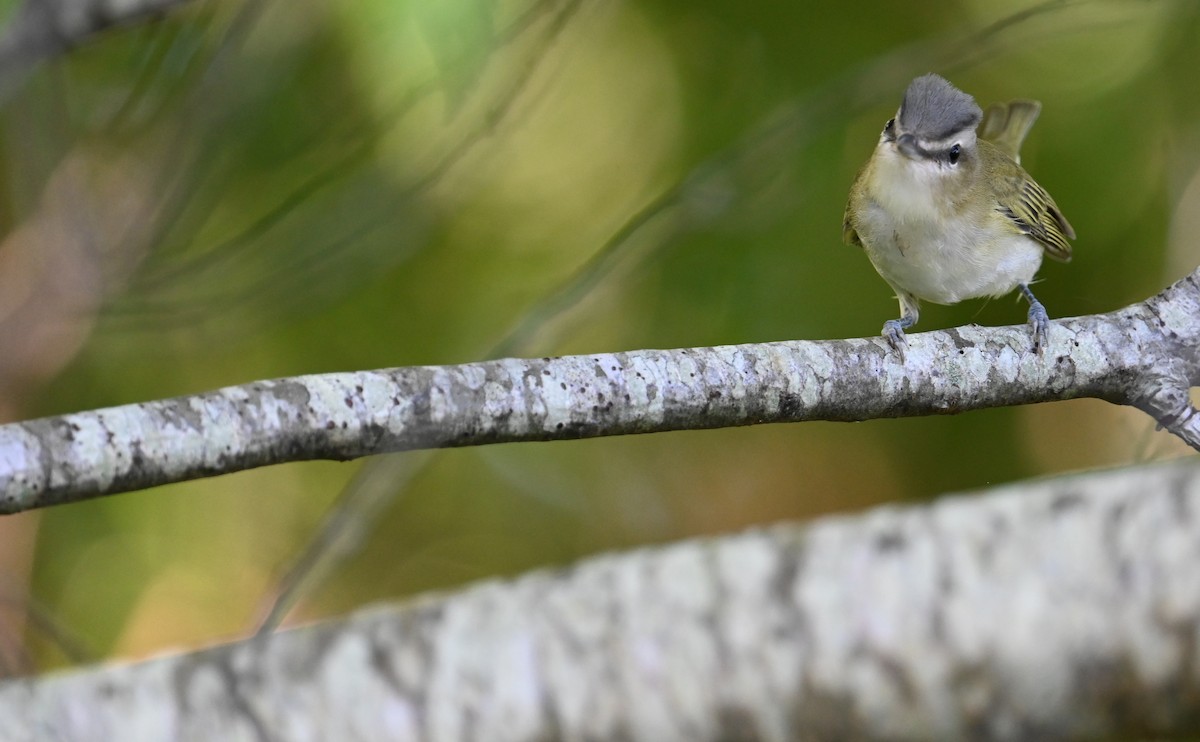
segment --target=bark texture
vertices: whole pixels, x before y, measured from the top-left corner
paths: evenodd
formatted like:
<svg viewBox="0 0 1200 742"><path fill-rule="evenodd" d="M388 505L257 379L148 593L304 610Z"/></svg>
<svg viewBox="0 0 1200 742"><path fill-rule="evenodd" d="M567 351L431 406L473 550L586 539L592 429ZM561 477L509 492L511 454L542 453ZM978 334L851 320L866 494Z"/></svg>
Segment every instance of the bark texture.
<svg viewBox="0 0 1200 742"><path fill-rule="evenodd" d="M0 512L12 512L272 464L309 459L345 460L385 452L515 441L536 441L809 420L859 421L872 418L955 413L984 408L1087 397L1139 406L1194 447L1200 448L1200 430L1187 391L1200 381L1200 287L1195 273L1153 298L1113 313L1054 321L1044 353L1033 354L1027 326L988 328L972 326L912 335L903 359L878 338L659 350L326 374L257 382L192 396L78 413L0 426Z"/></svg>
<svg viewBox="0 0 1200 742"><path fill-rule="evenodd" d="M1200 722L1200 467L1192 461L1017 485L981 495L948 498L925 507L884 507L864 514L594 558L569 569L536 573L512 582L490 582L405 606L372 608L339 622L302 628L191 654L0 684L0 738L7 740L218 739L469 740L625 739L646 740L1036 739L1185 734Z"/></svg>

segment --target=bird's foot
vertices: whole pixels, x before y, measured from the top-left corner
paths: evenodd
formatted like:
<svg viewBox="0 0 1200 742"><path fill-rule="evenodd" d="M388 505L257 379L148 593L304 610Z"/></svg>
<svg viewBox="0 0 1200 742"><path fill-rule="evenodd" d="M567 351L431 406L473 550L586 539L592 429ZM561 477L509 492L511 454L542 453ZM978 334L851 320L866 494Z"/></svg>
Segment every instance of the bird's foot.
<svg viewBox="0 0 1200 742"><path fill-rule="evenodd" d="M1033 336L1033 352L1040 354L1048 344L1049 317L1045 308L1039 301L1035 300L1031 303L1028 313L1028 322L1031 327Z"/></svg>
<svg viewBox="0 0 1200 742"><path fill-rule="evenodd" d="M892 319L885 322L882 331L882 335L893 349L900 354L903 359L907 346L907 342L904 330L905 325L901 319Z"/></svg>
<svg viewBox="0 0 1200 742"><path fill-rule="evenodd" d="M1049 317L1044 305L1034 297L1027 285L1021 284L1017 287L1030 304L1027 316L1033 335L1033 351L1039 355L1048 344Z"/></svg>

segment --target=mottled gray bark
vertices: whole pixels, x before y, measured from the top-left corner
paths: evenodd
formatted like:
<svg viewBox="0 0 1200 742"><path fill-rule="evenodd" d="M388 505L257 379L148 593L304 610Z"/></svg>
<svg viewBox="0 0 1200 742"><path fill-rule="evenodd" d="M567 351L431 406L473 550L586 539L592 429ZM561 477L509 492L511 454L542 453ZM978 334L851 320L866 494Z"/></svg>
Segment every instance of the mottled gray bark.
<svg viewBox="0 0 1200 742"><path fill-rule="evenodd" d="M644 351L328 374L258 382L191 396L60 416L0 426L0 512L12 512L282 462L313 459L345 460L385 452L515 441L536 441L807 420L855 421L873 418L955 413L984 408L1091 396L1139 407L1198 449L1200 432L1188 395L1189 387L1200 382L1200 287L1195 273L1155 297L1114 313L1053 321L1044 354L1033 354L1028 327L985 328L974 326L911 335L904 359L877 338Z"/></svg>
<svg viewBox="0 0 1200 742"><path fill-rule="evenodd" d="M1191 461L1024 484L920 507L887 507L847 517L595 558L568 569L535 573L514 581L483 583L452 595L363 611L349 618L190 654L0 683L0 738L7 740L317 739L340 740L651 740L1034 739L1183 734L1200 725L1200 467Z"/></svg>

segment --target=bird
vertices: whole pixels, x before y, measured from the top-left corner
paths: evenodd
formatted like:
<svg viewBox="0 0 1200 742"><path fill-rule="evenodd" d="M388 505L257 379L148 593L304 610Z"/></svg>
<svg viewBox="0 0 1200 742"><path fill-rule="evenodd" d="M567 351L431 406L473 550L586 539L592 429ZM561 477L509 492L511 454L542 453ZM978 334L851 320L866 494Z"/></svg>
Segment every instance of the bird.
<svg viewBox="0 0 1200 742"><path fill-rule="evenodd" d="M1045 255L1065 263L1071 259L1074 230L1052 197L1021 167L1019 149L1041 110L1040 102L1022 99L993 104L984 113L973 98L932 72L910 82L896 115L886 122L874 151L852 184L843 222L843 242L862 248L879 274L897 294L901 317L885 321L881 335L903 357L907 344L905 331L917 323L921 301L947 305L974 298L1003 296L1017 290L1029 302L1028 321L1033 335L1032 350L1039 354L1048 342L1049 316L1030 288Z"/></svg>

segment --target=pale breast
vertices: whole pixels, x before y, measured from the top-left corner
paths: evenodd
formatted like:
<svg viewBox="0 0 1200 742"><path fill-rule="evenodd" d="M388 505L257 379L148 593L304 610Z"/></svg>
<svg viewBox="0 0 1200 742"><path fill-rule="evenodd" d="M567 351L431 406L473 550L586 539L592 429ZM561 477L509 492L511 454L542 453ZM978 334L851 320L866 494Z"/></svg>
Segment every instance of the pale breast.
<svg viewBox="0 0 1200 742"><path fill-rule="evenodd" d="M893 286L932 303L951 304L965 299L1008 294L1020 283L1030 283L1040 266L1043 252L1040 245L1023 235L1004 235L999 239L960 219L940 224L930 222L896 222L882 208L870 208L858 225L858 231L867 255L881 276Z"/></svg>
<svg viewBox="0 0 1200 742"><path fill-rule="evenodd" d="M883 278L894 287L933 303L950 304L966 299L1008 294L1019 284L1031 282L1042 262L1043 248L1034 240L1004 228L997 222L986 221L991 214L956 213L934 198L927 183L894 183L883 189L892 195L882 195L874 189L860 202L854 218L854 226L872 263Z"/></svg>

